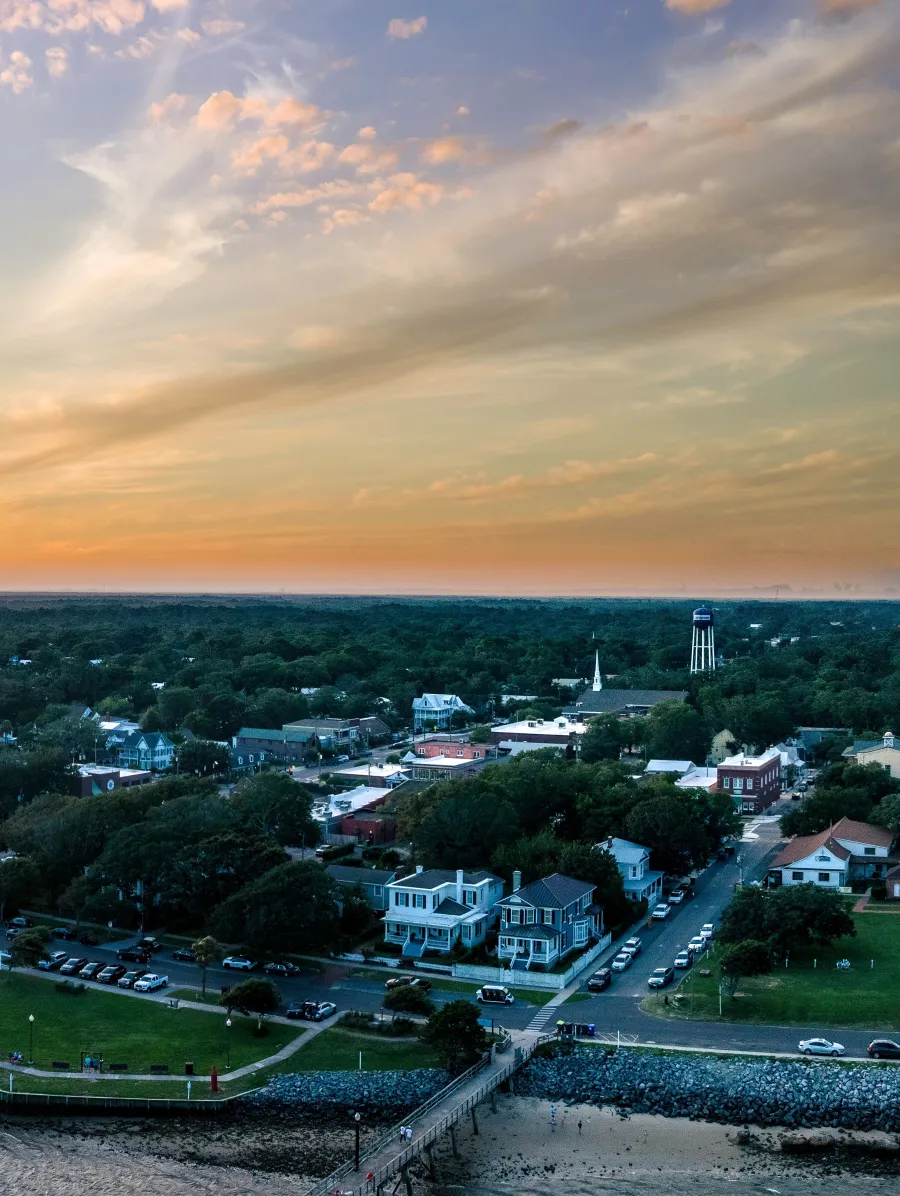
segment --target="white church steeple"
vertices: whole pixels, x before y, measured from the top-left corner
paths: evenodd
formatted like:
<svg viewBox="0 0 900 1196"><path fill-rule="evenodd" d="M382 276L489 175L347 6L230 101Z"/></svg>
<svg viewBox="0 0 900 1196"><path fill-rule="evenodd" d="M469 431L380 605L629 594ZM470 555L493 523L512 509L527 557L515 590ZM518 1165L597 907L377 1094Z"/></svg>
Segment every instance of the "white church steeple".
<svg viewBox="0 0 900 1196"><path fill-rule="evenodd" d="M602 679L600 671L599 658L599 650L595 650L595 669L592 689L596 692L602 690Z"/></svg>

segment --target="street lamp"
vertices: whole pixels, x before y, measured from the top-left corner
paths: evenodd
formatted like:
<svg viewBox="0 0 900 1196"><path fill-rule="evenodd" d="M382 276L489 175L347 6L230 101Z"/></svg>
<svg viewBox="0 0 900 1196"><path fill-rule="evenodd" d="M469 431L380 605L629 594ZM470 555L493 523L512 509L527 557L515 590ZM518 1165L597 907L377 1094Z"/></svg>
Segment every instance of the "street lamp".
<svg viewBox="0 0 900 1196"><path fill-rule="evenodd" d="M35 1019L33 1013L29 1017L29 1066L33 1065L33 1027Z"/></svg>
<svg viewBox="0 0 900 1196"><path fill-rule="evenodd" d="M361 1116L359 1112L354 1113L355 1137L355 1155L354 1170L359 1172L360 1156L360 1130Z"/></svg>
<svg viewBox="0 0 900 1196"><path fill-rule="evenodd" d="M226 1070L230 1071L230 1031L232 1024L231 1017L227 1018L225 1023L227 1034L226 1033L227 1053L227 1057Z"/></svg>

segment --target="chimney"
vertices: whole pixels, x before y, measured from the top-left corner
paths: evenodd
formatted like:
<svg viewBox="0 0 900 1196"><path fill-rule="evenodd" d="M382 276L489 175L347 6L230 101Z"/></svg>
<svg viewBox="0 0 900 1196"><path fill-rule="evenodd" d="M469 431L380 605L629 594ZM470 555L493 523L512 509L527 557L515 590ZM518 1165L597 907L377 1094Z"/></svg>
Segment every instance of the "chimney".
<svg viewBox="0 0 900 1196"><path fill-rule="evenodd" d="M612 836L609 836L607 842L607 850L611 852L613 849L613 840Z"/></svg>
<svg viewBox="0 0 900 1196"><path fill-rule="evenodd" d="M521 887L522 875L520 870L514 870L512 881L512 891L517 892Z"/></svg>
<svg viewBox="0 0 900 1196"><path fill-rule="evenodd" d="M423 865L417 864L415 870L417 875L422 873L423 871Z"/></svg>
<svg viewBox="0 0 900 1196"><path fill-rule="evenodd" d="M459 904L463 904L463 869L457 869L456 874L456 900Z"/></svg>

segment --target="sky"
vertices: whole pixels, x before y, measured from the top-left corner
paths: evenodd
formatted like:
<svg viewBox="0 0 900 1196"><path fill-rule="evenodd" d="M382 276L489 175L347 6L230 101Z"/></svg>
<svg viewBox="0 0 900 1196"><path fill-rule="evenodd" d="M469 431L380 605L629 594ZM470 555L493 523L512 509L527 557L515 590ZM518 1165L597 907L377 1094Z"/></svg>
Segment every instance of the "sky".
<svg viewBox="0 0 900 1196"><path fill-rule="evenodd" d="M179 0L0 0L0 589L569 594L900 594L900 0Z"/></svg>

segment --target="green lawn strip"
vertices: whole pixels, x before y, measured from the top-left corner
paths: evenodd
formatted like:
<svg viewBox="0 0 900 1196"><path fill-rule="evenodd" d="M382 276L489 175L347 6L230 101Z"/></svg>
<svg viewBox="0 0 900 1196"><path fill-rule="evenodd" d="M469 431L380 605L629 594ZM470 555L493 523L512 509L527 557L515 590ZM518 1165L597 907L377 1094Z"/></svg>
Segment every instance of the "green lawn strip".
<svg viewBox="0 0 900 1196"><path fill-rule="evenodd" d="M296 1028L270 1023L265 1038L254 1038L255 1019L233 1016L231 1030L227 1030L223 1019L201 1011L169 1008L166 1004L125 995L114 990L88 989L80 995L60 994L53 983L17 974L0 980L0 1040L6 1050L19 1049L28 1057L29 1043L29 1015L34 1015L34 1066L50 1071L53 1060L68 1062L74 1070L80 1066L81 1052L102 1054L106 1064L127 1062L130 1073L149 1072L151 1064L167 1064L174 1074L183 1073L185 1061L193 1062L197 1074L207 1074L213 1065L224 1072L228 1051L226 1035L230 1037L230 1062L233 1069L271 1055L299 1036Z"/></svg>
<svg viewBox="0 0 900 1196"><path fill-rule="evenodd" d="M576 1003L592 999L594 995L584 990L577 990L566 998L565 1004Z"/></svg>
<svg viewBox="0 0 900 1196"><path fill-rule="evenodd" d="M220 996L211 986L204 995L200 989L182 988L170 989L168 995L173 998L185 1001L191 1001L216 1007L223 1008L220 1003Z"/></svg>
<svg viewBox="0 0 900 1196"><path fill-rule="evenodd" d="M186 1078L148 1082L133 1080L123 1077L114 1081L82 1079L78 1076L49 1078L15 1075L14 1080L14 1091L19 1092L106 1097L166 1099L187 1099ZM214 1099L238 1095L264 1086L270 1078L282 1072L294 1072L293 1058L260 1069L229 1083L220 1082L218 1094L211 1093L207 1077L195 1077L192 1084L191 1099ZM4 1088L8 1087L8 1079L3 1076Z"/></svg>
<svg viewBox="0 0 900 1196"><path fill-rule="evenodd" d="M432 1051L419 1042L404 1041L400 1042L375 1034L347 1031L336 1026L319 1034L298 1050L289 1061L291 1072L357 1070L359 1066L359 1054L362 1050L362 1071L390 1070L406 1070L441 1066Z"/></svg>
<svg viewBox="0 0 900 1196"><path fill-rule="evenodd" d="M786 970L781 962L771 974L741 981L735 1001L724 994L719 1017L718 971L715 956L702 962L711 972L710 977L689 974L679 988L680 999L676 1002L670 992L668 1007L658 993L645 999L641 1008L661 1018L727 1021L758 1024L821 1026L823 1030L862 1028L890 1032L900 1030L900 1007L896 998L900 988L900 922L871 919L862 914L855 917L856 937L843 939L828 948L815 948L792 955ZM850 959L850 971L836 970L835 961L844 958Z"/></svg>

